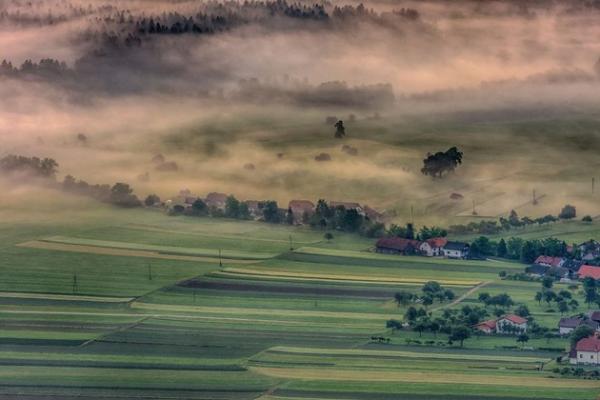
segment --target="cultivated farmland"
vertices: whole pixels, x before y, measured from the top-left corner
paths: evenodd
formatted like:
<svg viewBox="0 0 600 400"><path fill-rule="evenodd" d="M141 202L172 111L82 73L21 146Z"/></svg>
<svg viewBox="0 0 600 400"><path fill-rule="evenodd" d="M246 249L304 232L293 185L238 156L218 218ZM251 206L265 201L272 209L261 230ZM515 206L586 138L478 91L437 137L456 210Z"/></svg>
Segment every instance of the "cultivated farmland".
<svg viewBox="0 0 600 400"><path fill-rule="evenodd" d="M567 346L567 339L531 339L528 350L520 350L513 337L478 337L467 340L463 348L448 345L443 334L391 331L385 328L387 319L401 320L406 308L392 302L397 290L418 292L425 281L435 280L457 293L455 301L432 304L432 313L475 303L483 288L492 294L508 292L518 301L527 303L539 323L554 327L559 316L531 299L538 283L499 280L498 271L522 271L521 264L492 261L462 261L381 255L371 252L372 241L339 232L332 241L322 240L322 232L299 227L271 226L255 222L169 217L158 213L101 208L69 223L60 215L33 223L12 222L1 227L0 292L0 398L73 398L80 396L102 399L148 398L300 400L305 399L593 399L600 390L599 381L562 378L550 371ZM383 344L372 337L388 338ZM289 235L296 249L290 250Z"/></svg>

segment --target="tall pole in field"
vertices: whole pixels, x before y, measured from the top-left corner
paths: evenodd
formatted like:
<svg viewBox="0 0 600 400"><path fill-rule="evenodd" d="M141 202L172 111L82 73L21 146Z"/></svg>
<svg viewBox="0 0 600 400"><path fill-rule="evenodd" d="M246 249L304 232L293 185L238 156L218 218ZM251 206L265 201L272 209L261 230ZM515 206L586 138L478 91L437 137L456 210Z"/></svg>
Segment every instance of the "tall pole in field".
<svg viewBox="0 0 600 400"><path fill-rule="evenodd" d="M536 192L534 188L533 190L533 199L532 203L533 205L537 205L538 203L538 201L536 197Z"/></svg>
<svg viewBox="0 0 600 400"><path fill-rule="evenodd" d="M223 266L222 262L221 249L218 250L219 258L219 266L221 267Z"/></svg>
<svg viewBox="0 0 600 400"><path fill-rule="evenodd" d="M77 275L75 272L73 276L72 290L74 294L78 292L78 284Z"/></svg>
<svg viewBox="0 0 600 400"><path fill-rule="evenodd" d="M411 218L411 223L414 224L414 208L412 204L410 208Z"/></svg>
<svg viewBox="0 0 600 400"><path fill-rule="evenodd" d="M293 245L292 237L293 236L289 235L289 239L290 251L293 251L294 250Z"/></svg>
<svg viewBox="0 0 600 400"><path fill-rule="evenodd" d="M153 279L152 272L152 268L150 263L148 263L148 280L152 281Z"/></svg>
<svg viewBox="0 0 600 400"><path fill-rule="evenodd" d="M592 181L591 185L592 195L594 194L595 188L595 177L592 177Z"/></svg>

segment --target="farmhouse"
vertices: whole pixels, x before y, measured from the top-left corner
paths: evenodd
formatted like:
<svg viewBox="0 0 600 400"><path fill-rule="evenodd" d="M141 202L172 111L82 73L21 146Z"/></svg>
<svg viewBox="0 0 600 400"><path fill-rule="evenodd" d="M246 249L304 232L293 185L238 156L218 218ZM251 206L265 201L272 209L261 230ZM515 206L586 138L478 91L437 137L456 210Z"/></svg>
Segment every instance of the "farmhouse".
<svg viewBox="0 0 600 400"><path fill-rule="evenodd" d="M205 202L209 208L214 208L218 209L223 210L225 209L226 201L228 196L226 194L214 192L210 192L206 197Z"/></svg>
<svg viewBox="0 0 600 400"><path fill-rule="evenodd" d="M527 319L513 314L510 314L500 318L496 322L496 332L501 333L525 333L527 330Z"/></svg>
<svg viewBox="0 0 600 400"><path fill-rule="evenodd" d="M385 222L385 215L372 208L367 205L364 205L363 210L365 214L369 219L370 220L374 222Z"/></svg>
<svg viewBox="0 0 600 400"><path fill-rule="evenodd" d="M448 239L439 237L441 238L434 238L428 239L421 243L419 249L423 255L431 257L434 256L438 256L442 255L444 246L448 243Z"/></svg>
<svg viewBox="0 0 600 400"><path fill-rule="evenodd" d="M600 267L593 266L587 265L583 265L579 268L578 275L579 279L584 279L588 277L592 278L595 280L600 280Z"/></svg>
<svg viewBox="0 0 600 400"><path fill-rule="evenodd" d="M308 220L308 218L314 214L315 206L311 201L305 200L291 200L288 205L288 209L292 211L293 220L295 224L300 224Z"/></svg>
<svg viewBox="0 0 600 400"><path fill-rule="evenodd" d="M550 267L543 265L537 264L536 264L526 267L525 271L529 276L536 277L541 277L546 275L546 274L550 269Z"/></svg>
<svg viewBox="0 0 600 400"><path fill-rule="evenodd" d="M332 208L343 207L347 210L356 210L360 215L364 216L365 212L363 208L359 203L353 202L348 202L330 201L328 205Z"/></svg>
<svg viewBox="0 0 600 400"><path fill-rule="evenodd" d="M389 254L414 254L418 252L421 243L416 240L408 239L397 237L392 237L390 238L383 238L379 239L376 243L376 252L380 253Z"/></svg>
<svg viewBox="0 0 600 400"><path fill-rule="evenodd" d="M475 325L474 327L477 331L478 330L487 334L491 334L495 332L496 328L496 320L487 320Z"/></svg>
<svg viewBox="0 0 600 400"><path fill-rule="evenodd" d="M596 310L588 313L588 315L589 319L596 322L600 324L600 310Z"/></svg>
<svg viewBox="0 0 600 400"><path fill-rule="evenodd" d="M596 336L591 336L593 337L584 338L578 341L574 348L571 351L569 355L571 364L600 365L599 356L600 358L600 339Z"/></svg>
<svg viewBox="0 0 600 400"><path fill-rule="evenodd" d="M252 218L257 219L261 217L262 215L262 202L255 200L248 200L244 202L247 206L248 210L249 213Z"/></svg>
<svg viewBox="0 0 600 400"><path fill-rule="evenodd" d="M577 246L580 254L583 261L592 261L596 259L596 258L600 258L600 242L591 239Z"/></svg>
<svg viewBox="0 0 600 400"><path fill-rule="evenodd" d="M580 326L586 325L596 331L600 331L600 324L597 322L587 318L576 316L571 317L565 317L560 319L559 324L559 335L569 335L573 331Z"/></svg>
<svg viewBox="0 0 600 400"><path fill-rule="evenodd" d="M458 259L467 257L469 253L469 244L461 242L453 242L449 241L442 247L442 253L444 257Z"/></svg>
<svg viewBox="0 0 600 400"><path fill-rule="evenodd" d="M553 257L541 255L535 260L534 264L550 267L561 267L565 264L566 260L565 258L559 257Z"/></svg>

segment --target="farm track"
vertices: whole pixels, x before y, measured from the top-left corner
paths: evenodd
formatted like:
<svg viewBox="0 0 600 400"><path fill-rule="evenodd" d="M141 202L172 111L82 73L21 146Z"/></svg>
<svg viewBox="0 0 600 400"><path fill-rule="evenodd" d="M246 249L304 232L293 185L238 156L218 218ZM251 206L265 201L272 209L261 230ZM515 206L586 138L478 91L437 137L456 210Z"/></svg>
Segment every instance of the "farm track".
<svg viewBox="0 0 600 400"><path fill-rule="evenodd" d="M470 289L466 292L451 302L447 304L441 305L437 307L431 309L431 311L434 311L446 308L449 308L454 306L458 304L474 293L478 290L486 286L491 283L493 282L491 281L487 281L481 283L474 287Z"/></svg>

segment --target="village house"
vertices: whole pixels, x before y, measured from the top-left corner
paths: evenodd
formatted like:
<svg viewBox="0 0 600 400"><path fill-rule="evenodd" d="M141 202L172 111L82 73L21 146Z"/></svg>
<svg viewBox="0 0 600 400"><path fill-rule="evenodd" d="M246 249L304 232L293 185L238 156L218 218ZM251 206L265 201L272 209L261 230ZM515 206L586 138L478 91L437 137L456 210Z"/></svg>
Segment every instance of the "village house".
<svg viewBox="0 0 600 400"><path fill-rule="evenodd" d="M580 280L582 280L588 277L592 278L595 280L600 280L600 267L588 265L583 265L579 268L578 272L578 276Z"/></svg>
<svg viewBox="0 0 600 400"><path fill-rule="evenodd" d="M205 202L206 204L209 208L216 208L214 209L224 210L226 205L226 202L228 195L222 193L212 192L206 196Z"/></svg>
<svg viewBox="0 0 600 400"><path fill-rule="evenodd" d="M491 334L495 332L496 328L496 320L487 320L475 325L474 328L486 334Z"/></svg>
<svg viewBox="0 0 600 400"><path fill-rule="evenodd" d="M600 331L600 325L599 323L588 318L577 316L571 317L564 317L560 319L559 324L559 334L563 336L568 335L577 328L582 325L586 325L596 331Z"/></svg>
<svg viewBox="0 0 600 400"><path fill-rule="evenodd" d="M553 257L542 255L540 255L534 262L534 264L550 267L563 267L566 261L566 259L562 257Z"/></svg>
<svg viewBox="0 0 600 400"><path fill-rule="evenodd" d="M314 214L315 210L315 205L311 201L305 200L291 200L288 205L288 209L291 210L292 215L294 224L299 224L306 223L310 217Z"/></svg>
<svg viewBox="0 0 600 400"><path fill-rule="evenodd" d="M542 277L546 275L546 274L550 269L550 267L543 265L538 264L534 264L527 267L526 266L525 272L530 276L536 278Z"/></svg>
<svg viewBox="0 0 600 400"><path fill-rule="evenodd" d="M374 222L385 222L386 219L384 214L383 214L372 208L367 205L364 205L363 209L365 216L369 218L369 220L370 220Z"/></svg>
<svg viewBox="0 0 600 400"><path fill-rule="evenodd" d="M525 333L527 330L527 319L513 314L509 314L500 318L496 321L496 333L507 333L511 334L520 333Z"/></svg>
<svg viewBox="0 0 600 400"><path fill-rule="evenodd" d="M391 237L389 238L383 238L379 239L376 243L376 252L380 253L389 254L399 254L408 255L415 254L419 252L420 242L416 240L408 239L397 237Z"/></svg>
<svg viewBox="0 0 600 400"><path fill-rule="evenodd" d="M460 242L454 242L448 241L444 246L442 250L443 257L457 259L463 259L468 257L470 245L466 243Z"/></svg>
<svg viewBox="0 0 600 400"><path fill-rule="evenodd" d="M348 202L330 201L329 203L329 207L334 208L340 207L344 207L347 210L356 210L359 215L365 216L365 212L363 208L359 203L353 202Z"/></svg>
<svg viewBox="0 0 600 400"><path fill-rule="evenodd" d="M439 237L441 238L434 238L428 239L422 242L419 248L422 254L422 255L431 257L436 256L440 256L443 254L443 250L444 246L449 242L446 238Z"/></svg>
<svg viewBox="0 0 600 400"><path fill-rule="evenodd" d="M248 209L249 215L254 219L258 219L262 217L262 202L255 200L247 200L243 203L245 203Z"/></svg>
<svg viewBox="0 0 600 400"><path fill-rule="evenodd" d="M571 364L594 365L600 365L599 356L600 358L600 338L597 335L579 340L569 354L570 362Z"/></svg>
<svg viewBox="0 0 600 400"><path fill-rule="evenodd" d="M595 240L591 239L577 246L577 248L579 251L581 260L586 261L593 261L598 258L600 258L600 242Z"/></svg>
<svg viewBox="0 0 600 400"><path fill-rule="evenodd" d="M598 323L600 326L600 310L594 310L596 311L592 311L588 312L587 317L591 320Z"/></svg>

